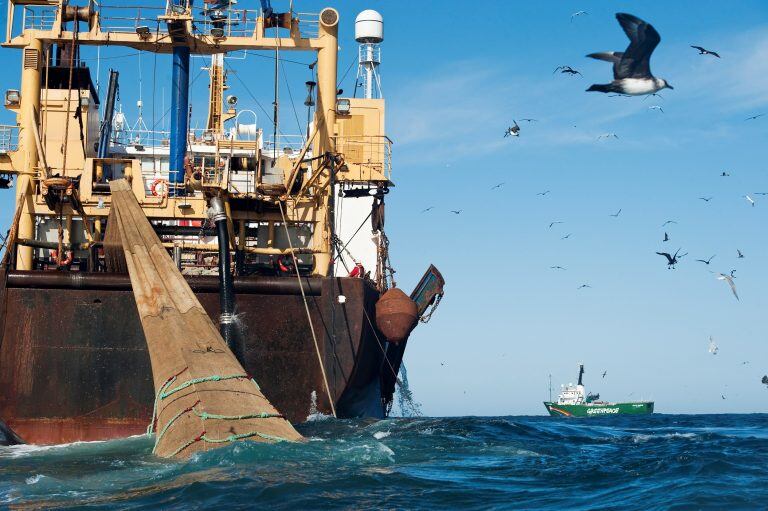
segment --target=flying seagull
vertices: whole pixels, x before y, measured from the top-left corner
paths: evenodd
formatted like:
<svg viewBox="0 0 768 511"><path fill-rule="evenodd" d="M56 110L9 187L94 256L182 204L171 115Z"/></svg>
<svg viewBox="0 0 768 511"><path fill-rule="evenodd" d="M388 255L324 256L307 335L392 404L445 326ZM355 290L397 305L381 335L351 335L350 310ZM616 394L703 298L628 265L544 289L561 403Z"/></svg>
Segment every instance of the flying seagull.
<svg viewBox="0 0 768 511"><path fill-rule="evenodd" d="M745 257L741 251L739 250L741 249L737 249L737 258L739 258L740 259Z"/></svg>
<svg viewBox="0 0 768 511"><path fill-rule="evenodd" d="M607 370L602 373L602 378L605 378L607 374Z"/></svg>
<svg viewBox="0 0 768 511"><path fill-rule="evenodd" d="M724 170L721 174L721 177L729 177L730 175L731 174L725 171Z"/></svg>
<svg viewBox="0 0 768 511"><path fill-rule="evenodd" d="M766 115L765 113L761 113L747 118L744 120L755 120Z"/></svg>
<svg viewBox="0 0 768 511"><path fill-rule="evenodd" d="M699 199L704 201L707 202L711 201L713 197L699 197Z"/></svg>
<svg viewBox="0 0 768 511"><path fill-rule="evenodd" d="M602 134L597 137L597 140L605 139L609 138L613 138L618 139L619 137L614 133L604 133L606 134Z"/></svg>
<svg viewBox="0 0 768 511"><path fill-rule="evenodd" d="M507 128L504 134L504 138L511 136L515 137L519 137L520 128L516 121L513 120L514 125Z"/></svg>
<svg viewBox="0 0 768 511"><path fill-rule="evenodd" d="M607 93L618 93L632 95L642 95L655 93L665 88L674 89L666 80L654 77L651 73L649 61L652 53L660 41L660 36L653 26L632 15L624 13L617 13L616 17L623 30L630 40L630 44L624 52L605 52L588 54L588 57L613 63L613 81L608 84L594 84L586 90Z"/></svg>
<svg viewBox="0 0 768 511"><path fill-rule="evenodd" d="M744 197L753 207L755 206L755 202L749 195L745 195Z"/></svg>
<svg viewBox="0 0 768 511"><path fill-rule="evenodd" d="M709 340L708 352L714 355L716 355L719 350L719 349L717 345L714 341L712 337L710 335Z"/></svg>
<svg viewBox="0 0 768 511"><path fill-rule="evenodd" d="M715 57L720 58L719 54L713 51L708 50L700 46L691 45L691 48L697 49L699 51L699 55L710 55Z"/></svg>
<svg viewBox="0 0 768 511"><path fill-rule="evenodd" d="M725 396L721 394L721 396L722 400L726 400L726 397Z"/></svg>
<svg viewBox="0 0 768 511"><path fill-rule="evenodd" d="M569 239L570 238L572 234L570 233L567 234L560 239L564 239L562 240L567 239Z"/></svg>
<svg viewBox="0 0 768 511"><path fill-rule="evenodd" d="M657 256L658 255L664 256L667 260L668 269L674 269L679 260L687 254L678 255L681 249L678 249L673 256L668 253L664 252L656 252Z"/></svg>
<svg viewBox="0 0 768 511"><path fill-rule="evenodd" d="M768 387L768 375L764 375L761 380L761 383L767 385Z"/></svg>
<svg viewBox="0 0 768 511"><path fill-rule="evenodd" d="M582 284L577 288L578 290L586 288L591 288L591 285L587 284Z"/></svg>
<svg viewBox="0 0 768 511"><path fill-rule="evenodd" d="M669 241L670 238L669 237L667 231L666 233L665 231L664 236L663 242L665 242Z"/></svg>
<svg viewBox="0 0 768 511"><path fill-rule="evenodd" d="M574 18L584 15L589 15L589 13L583 10L581 10L576 12L571 15L571 22L573 22Z"/></svg>
<svg viewBox="0 0 768 511"><path fill-rule="evenodd" d="M431 206L421 211L421 213L425 213L435 208L433 207L435 206Z"/></svg>
<svg viewBox="0 0 768 511"><path fill-rule="evenodd" d="M491 186L491 190L497 189L502 187L505 183L506 182L502 182L497 184L492 187Z"/></svg>
<svg viewBox="0 0 768 511"><path fill-rule="evenodd" d="M664 113L663 109L661 106L657 105L655 105L647 107L652 110L657 110L661 113Z"/></svg>
<svg viewBox="0 0 768 511"><path fill-rule="evenodd" d="M538 122L538 120L537 119L529 118L524 118L520 120L522 121L520 122Z"/></svg>
<svg viewBox="0 0 768 511"><path fill-rule="evenodd" d="M733 279L734 278L732 274L730 275L726 275L722 273L719 273L717 278L718 280L727 281L731 289L733 294L738 301L739 299L735 285Z"/></svg>
<svg viewBox="0 0 768 511"><path fill-rule="evenodd" d="M668 220L663 223L665 224L662 224L662 227L664 227L669 224L677 224L677 222L673 220Z"/></svg>
<svg viewBox="0 0 768 511"><path fill-rule="evenodd" d="M753 193L756 195L760 195L763 196L768 195L768 192L757 192Z"/></svg>
<svg viewBox="0 0 768 511"><path fill-rule="evenodd" d="M579 71L574 69L570 66L559 66L554 70L553 74L557 73L558 71L562 74L578 75L583 76Z"/></svg>
<svg viewBox="0 0 768 511"><path fill-rule="evenodd" d="M622 209L620 209L614 214L610 214L609 216L616 218L619 216L622 211Z"/></svg>
<svg viewBox="0 0 768 511"><path fill-rule="evenodd" d="M550 269L565 270L567 269L563 267L558 265L559 266L550 266Z"/></svg>
<svg viewBox="0 0 768 511"><path fill-rule="evenodd" d="M561 221L554 221L549 224L549 228L551 228L555 225L565 223Z"/></svg>
<svg viewBox="0 0 768 511"><path fill-rule="evenodd" d="M701 259L697 259L694 261L705 263L703 264L709 265L711 261L715 256L715 254L708 259L706 260Z"/></svg>
<svg viewBox="0 0 768 511"><path fill-rule="evenodd" d="M537 193L537 196L544 196L550 193L550 190L545 190L547 191Z"/></svg>
<svg viewBox="0 0 768 511"><path fill-rule="evenodd" d="M461 209L459 210L450 210L450 212L455 214L457 215L462 214L460 213L464 210Z"/></svg>

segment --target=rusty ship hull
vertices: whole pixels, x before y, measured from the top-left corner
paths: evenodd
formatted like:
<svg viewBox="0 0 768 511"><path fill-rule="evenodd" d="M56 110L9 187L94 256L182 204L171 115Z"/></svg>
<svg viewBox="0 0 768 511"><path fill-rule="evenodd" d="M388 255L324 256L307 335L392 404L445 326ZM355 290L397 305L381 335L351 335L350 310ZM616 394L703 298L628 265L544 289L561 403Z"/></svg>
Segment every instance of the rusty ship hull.
<svg viewBox="0 0 768 511"><path fill-rule="evenodd" d="M11 271L3 276L0 291L2 337L0 343L0 419L26 443L48 444L111 439L144 433L151 419L154 396L149 355L127 275L26 271ZM360 278L308 277L303 279L311 316L338 417L385 417L394 390L400 359L386 360L387 343L376 329L375 305L380 293L368 282ZM328 415L331 411L297 280L274 277L240 277L235 279L238 313L245 346L244 368L257 379L265 395L292 423L306 421L314 392L317 399L317 410ZM188 277L188 281L211 318L220 314L217 277Z"/></svg>

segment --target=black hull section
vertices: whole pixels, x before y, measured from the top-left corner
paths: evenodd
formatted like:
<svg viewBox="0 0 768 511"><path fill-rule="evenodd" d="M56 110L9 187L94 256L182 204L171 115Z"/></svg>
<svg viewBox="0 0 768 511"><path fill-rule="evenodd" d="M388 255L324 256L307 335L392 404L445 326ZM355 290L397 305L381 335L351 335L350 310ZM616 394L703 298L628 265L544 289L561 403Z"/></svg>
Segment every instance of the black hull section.
<svg viewBox="0 0 768 511"><path fill-rule="evenodd" d="M0 417L24 440L31 443L57 443L114 438L143 433L150 419L154 394L149 358L127 275L38 272L10 272L2 278L7 285L0 287L0 303L5 304L0 314ZM246 277L234 279L238 316L241 323L245 347L244 367L258 382L267 398L294 423L305 421L310 410L312 392L316 393L318 410L329 415L330 406L299 287L296 278ZM384 417L387 402L391 401L390 382L393 378L390 366L383 360L387 342L375 328L375 304L380 294L368 283L355 278L303 278L303 283L332 397L339 417ZM219 318L218 277L189 277L188 281L211 318Z"/></svg>

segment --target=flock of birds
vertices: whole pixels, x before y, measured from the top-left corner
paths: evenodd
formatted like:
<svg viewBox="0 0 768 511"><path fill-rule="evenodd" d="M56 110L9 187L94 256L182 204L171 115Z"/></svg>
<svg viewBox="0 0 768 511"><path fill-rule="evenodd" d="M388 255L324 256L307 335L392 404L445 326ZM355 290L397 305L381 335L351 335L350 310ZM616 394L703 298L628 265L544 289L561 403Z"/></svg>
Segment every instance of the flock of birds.
<svg viewBox="0 0 768 511"><path fill-rule="evenodd" d="M617 96L628 96L661 97L659 92L664 89L675 89L664 79L655 77L650 71L650 57L662 38L653 26L637 17L626 13L617 13L616 19L631 42L623 52L601 52L588 54L587 57L611 63L613 72L613 79L610 83L592 85L585 91L605 93ZM656 251L657 255L664 257L668 269L674 269L687 254L680 247L675 251ZM732 269L729 273L711 272L719 280L727 283L735 299L740 300L734 280L736 271ZM556 66L553 74L558 73L573 76L583 76L580 71L568 65ZM521 127L517 120L513 120L513 124L505 129L504 137L517 138L521 133ZM698 51L698 55L721 59L720 53L697 45L689 45ZM614 133L607 133L597 136L598 140L620 138ZM706 258L694 259L708 267L716 255ZM587 11L577 11L571 15L571 23L578 17L589 15ZM710 337L709 353L716 355L719 349ZM755 121L765 116L765 112L746 117L745 121ZM649 109L664 114L663 108L658 105L650 105ZM753 208L756 202L749 194L743 197ZM491 186L490 190L496 190L504 186L504 181ZM566 271L565 267L558 265L552 265L551 270ZM578 290L588 289L592 287L588 282L578 286ZM677 223L674 219L663 223L662 228ZM662 242L670 242L670 235L665 231ZM518 119L522 122L538 122L535 118ZM738 259L743 259L744 255L740 249L736 249ZM554 221L549 224L549 229L564 222ZM761 381L768 387L768 375L764 375ZM708 203L714 197L700 197L699 199ZM550 189L536 194L543 197L549 194ZM620 209L610 217L618 218L622 211ZM730 172L723 171L721 177L730 177ZM561 239L571 238L571 233L566 233ZM768 195L768 192L758 192L753 195ZM422 213L432 210L432 206L423 210ZM453 213L459 214L462 210L454 210Z"/></svg>

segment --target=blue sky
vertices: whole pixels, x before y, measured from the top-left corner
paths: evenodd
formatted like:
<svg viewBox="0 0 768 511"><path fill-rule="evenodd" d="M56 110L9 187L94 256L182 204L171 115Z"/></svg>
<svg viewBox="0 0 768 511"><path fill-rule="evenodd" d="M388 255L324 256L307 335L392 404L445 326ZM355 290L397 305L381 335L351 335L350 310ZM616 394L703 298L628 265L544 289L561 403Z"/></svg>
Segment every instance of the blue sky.
<svg viewBox="0 0 768 511"><path fill-rule="evenodd" d="M542 414L549 373L555 386L575 380L578 362L587 364L586 386L610 400L654 398L659 412L754 412L766 410L768 390L759 379L768 372L766 332L768 243L764 234L768 208L768 181L765 154L768 117L746 122L745 117L768 111L768 6L762 1L643 1L471 2L413 2L385 1L336 2L342 15L340 76L357 57L352 24L357 11L370 7L381 11L385 21L382 73L389 136L394 140L394 190L388 197L387 223L399 285L409 291L430 262L436 264L447 279L447 295L431 323L414 331L405 356L412 388L427 415ZM623 98L583 92L591 83L606 83L612 75L608 64L583 58L588 52L624 50L628 42L613 16L624 10L651 22L663 38L652 59L652 71L675 86L657 98ZM250 92L269 110L272 66L270 59L252 56L228 62L239 73L229 81L243 108L257 109ZM158 57L154 94L152 82L153 55L142 56L143 95L147 124L154 99L158 117L170 66L168 57ZM102 61L102 81L110 64L121 68L123 107L130 113L138 92L138 61L135 56ZM286 62L285 69L301 119L307 67ZM206 94L204 75L194 86L195 119L202 124ZM284 85L281 123L285 133L298 130ZM667 270L664 259L653 252L679 249L688 253L676 270ZM708 270L727 273L735 269L740 302ZM540 122L523 124L518 140L501 137L512 120L530 117ZM0 65L18 70L19 52L0 51ZM722 59L696 55L690 43L719 51ZM573 65L584 77L552 74L559 65ZM8 224L13 196L8 192L2 200L2 220ZM298 1L299 11L319 11L326 2ZM15 72L1 77L3 89L18 86ZM716 357L707 353L709 335L721 346ZM102 56L119 57L133 52L110 48ZM354 67L340 86L353 90ZM287 58L310 63L310 55L291 54ZM596 140L603 133L616 133L618 140ZM693 261L716 254L710 266ZM570 15L579 9L590 12L570 22ZM757 201L753 208L744 197L747 193ZM14 119L4 111L0 124ZM661 228L666 219L679 223Z"/></svg>

